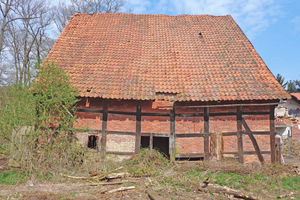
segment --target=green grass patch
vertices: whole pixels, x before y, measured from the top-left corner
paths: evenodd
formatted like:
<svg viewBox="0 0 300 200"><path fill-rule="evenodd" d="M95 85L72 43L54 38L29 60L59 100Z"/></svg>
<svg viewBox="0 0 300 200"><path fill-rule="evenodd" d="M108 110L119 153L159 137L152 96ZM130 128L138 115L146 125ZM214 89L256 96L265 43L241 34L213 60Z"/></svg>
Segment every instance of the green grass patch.
<svg viewBox="0 0 300 200"><path fill-rule="evenodd" d="M288 177L282 178L282 187L285 189L293 191L300 191L300 176L295 176L291 177Z"/></svg>
<svg viewBox="0 0 300 200"><path fill-rule="evenodd" d="M9 171L8 171L4 173L0 174L0 184L11 185L13 185L23 183L26 181L26 173L24 172L19 172L15 170L11 170Z"/></svg>

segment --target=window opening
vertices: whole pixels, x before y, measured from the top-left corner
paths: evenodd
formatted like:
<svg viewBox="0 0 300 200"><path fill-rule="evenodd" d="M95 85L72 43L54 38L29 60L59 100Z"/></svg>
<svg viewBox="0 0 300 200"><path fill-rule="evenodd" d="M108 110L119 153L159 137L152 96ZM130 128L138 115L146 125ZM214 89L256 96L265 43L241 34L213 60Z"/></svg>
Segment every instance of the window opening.
<svg viewBox="0 0 300 200"><path fill-rule="evenodd" d="M98 136L93 135L89 135L91 136L88 136L88 148L94 149L98 149Z"/></svg>

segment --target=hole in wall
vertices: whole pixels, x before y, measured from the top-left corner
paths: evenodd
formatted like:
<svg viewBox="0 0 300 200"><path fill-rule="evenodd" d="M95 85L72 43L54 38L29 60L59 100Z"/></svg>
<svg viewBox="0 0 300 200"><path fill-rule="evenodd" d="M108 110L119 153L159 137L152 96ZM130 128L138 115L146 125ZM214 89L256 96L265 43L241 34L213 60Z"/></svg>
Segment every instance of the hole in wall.
<svg viewBox="0 0 300 200"><path fill-rule="evenodd" d="M88 136L88 148L94 149L98 149L98 136L93 135L89 135L91 136Z"/></svg>

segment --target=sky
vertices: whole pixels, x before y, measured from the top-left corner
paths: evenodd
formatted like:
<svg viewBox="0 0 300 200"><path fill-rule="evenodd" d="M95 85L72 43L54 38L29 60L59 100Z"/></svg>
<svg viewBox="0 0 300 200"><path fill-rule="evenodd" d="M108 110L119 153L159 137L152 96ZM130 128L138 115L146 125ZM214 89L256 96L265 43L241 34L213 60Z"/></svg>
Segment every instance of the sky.
<svg viewBox="0 0 300 200"><path fill-rule="evenodd" d="M195 15L207 14L220 16L221 15L231 15L244 32L271 71L275 76L279 73L287 80L300 80L300 0L127 0L124 10L132 9L132 13L139 14L155 14L178 15L186 14Z"/></svg>

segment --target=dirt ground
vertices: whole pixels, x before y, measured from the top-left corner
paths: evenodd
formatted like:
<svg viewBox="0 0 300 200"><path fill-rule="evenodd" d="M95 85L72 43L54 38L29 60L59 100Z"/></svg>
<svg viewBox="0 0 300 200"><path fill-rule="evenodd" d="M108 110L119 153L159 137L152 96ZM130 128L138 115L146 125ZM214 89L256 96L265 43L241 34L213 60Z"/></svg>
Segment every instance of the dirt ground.
<svg viewBox="0 0 300 200"><path fill-rule="evenodd" d="M89 182L85 180L72 180L65 178L59 183L55 183L48 181L40 181L34 182L28 181L24 184L12 185L0 185L0 199L27 199L25 200L68 199L72 200L79 199L131 199L135 200L146 199L144 200L151 199L157 200L164 199L176 199L180 200L195 199L205 199L209 200L218 199L237 199L232 196L222 194L210 193L206 193L198 191L199 185L203 183L186 180L182 183L190 189L188 191L179 187L176 191L166 184L165 188L157 188L154 186L156 182L161 181L156 177L141 177L137 178L129 177L122 179L113 179L112 181L118 182L126 180L126 183L113 185L99 185L102 183L110 183L102 180L98 186L96 182ZM245 164L244 165L230 162L213 162L191 161L178 161L174 166L170 168L170 172L161 177L168 180L170 177L179 176L184 172L190 170L198 170L206 172L213 172L217 173L221 172L226 173L232 173L244 175L255 173L267 174L265 176L277 176L259 163ZM280 176L285 177L290 175L295 177L294 171L300 169L300 154L287 157L285 152L285 160L286 164L283 171L278 173ZM0 173L13 169L4 164L7 162L7 158L0 158ZM277 197L267 191L260 191L260 199L274 199ZM129 187L134 185L134 188L126 191L112 192L115 189L123 187ZM298 141L293 141L292 149L298 148ZM150 198L149 193L155 196L155 198ZM294 154L298 154L296 150L293 150ZM299 192L295 195L300 196L300 190Z"/></svg>
<svg viewBox="0 0 300 200"><path fill-rule="evenodd" d="M206 199L210 200L217 199L237 199L231 196L220 194L205 193L198 191L198 188L200 183L188 181L183 183L190 188L190 191L170 191L168 188L158 189L154 187L149 190L148 186L154 183L157 179L150 177L143 177L141 178L125 178L127 182L123 184L113 185L98 185L94 182L89 182L81 180L80 181L68 182L67 178L65 183L58 183L56 184L48 182L42 183L33 183L32 187L29 180L25 184L13 185L5 185L0 186L0 199L24 199L28 200L53 199L74 199L132 199L136 200L143 199L151 199L148 194L148 191L154 192L157 198L151 198L156 200L163 199L177 199L181 200L194 199ZM201 161L195 161L183 162L181 161L176 163L176 171L179 172L196 169L201 171L205 170L213 172L220 172L243 174L249 174L255 171L259 172L260 171L265 170L258 162L250 165L237 165L233 163L220 163L216 162L203 164L202 166ZM300 166L299 158L295 164L295 160L287 159L287 163L293 162L293 164L287 164L283 173L289 173L294 166L296 165ZM113 190L122 187L128 187L133 186L136 188L126 191L108 193ZM260 193L261 199L274 199L274 194ZM178 176L178 172L173 174L169 176ZM104 183L110 183L102 180L99 184ZM124 179L115 179L113 181L121 181Z"/></svg>

